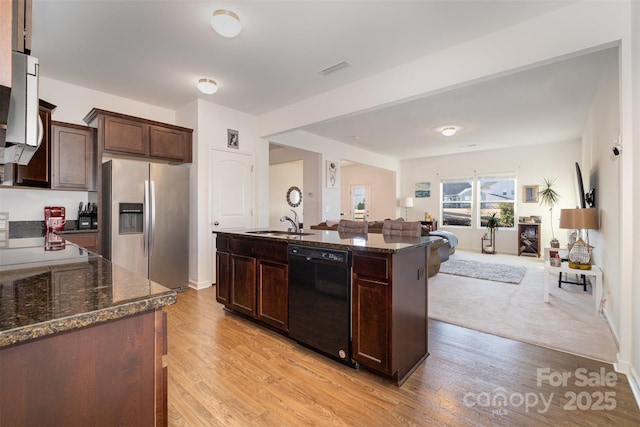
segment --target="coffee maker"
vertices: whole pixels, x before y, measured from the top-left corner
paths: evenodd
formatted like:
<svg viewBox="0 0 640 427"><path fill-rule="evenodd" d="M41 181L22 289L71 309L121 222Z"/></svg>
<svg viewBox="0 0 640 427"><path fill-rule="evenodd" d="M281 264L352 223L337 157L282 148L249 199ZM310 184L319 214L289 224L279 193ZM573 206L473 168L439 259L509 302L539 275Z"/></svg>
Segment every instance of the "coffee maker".
<svg viewBox="0 0 640 427"><path fill-rule="evenodd" d="M64 230L64 226L66 222L65 215L65 207L53 206L47 206L44 208L45 224L47 231L60 231Z"/></svg>

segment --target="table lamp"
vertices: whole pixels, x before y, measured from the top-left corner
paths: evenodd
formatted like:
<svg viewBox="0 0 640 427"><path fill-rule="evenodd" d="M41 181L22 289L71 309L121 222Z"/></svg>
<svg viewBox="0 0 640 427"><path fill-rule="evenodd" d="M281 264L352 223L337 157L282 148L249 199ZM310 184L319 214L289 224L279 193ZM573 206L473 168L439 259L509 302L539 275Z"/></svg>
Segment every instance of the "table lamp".
<svg viewBox="0 0 640 427"><path fill-rule="evenodd" d="M413 207L413 198L411 197L407 197L405 198L401 198L400 201L400 206L405 208L405 220L408 220L408 208Z"/></svg>
<svg viewBox="0 0 640 427"><path fill-rule="evenodd" d="M591 269L591 251L592 247L589 245L588 234L589 229L599 229L597 212L595 208L577 208L575 209L561 209L560 216L560 229L573 229L578 231L578 240L574 243L569 252L569 268L587 270ZM582 238L581 233L584 229L586 232L586 243Z"/></svg>

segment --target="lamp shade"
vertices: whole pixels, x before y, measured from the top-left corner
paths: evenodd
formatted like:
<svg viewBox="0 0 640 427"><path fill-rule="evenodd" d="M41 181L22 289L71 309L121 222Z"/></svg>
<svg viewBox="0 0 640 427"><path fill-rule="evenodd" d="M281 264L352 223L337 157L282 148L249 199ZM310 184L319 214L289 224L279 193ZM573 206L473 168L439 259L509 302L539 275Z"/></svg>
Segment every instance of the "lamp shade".
<svg viewBox="0 0 640 427"><path fill-rule="evenodd" d="M400 201L400 206L406 208L413 207L413 198L411 197L407 197L405 198L401 198Z"/></svg>
<svg viewBox="0 0 640 427"><path fill-rule="evenodd" d="M588 229L598 229L599 227L597 212L595 208L577 208L575 209L561 209L560 216L560 223L559 227L562 229L575 229L579 230Z"/></svg>

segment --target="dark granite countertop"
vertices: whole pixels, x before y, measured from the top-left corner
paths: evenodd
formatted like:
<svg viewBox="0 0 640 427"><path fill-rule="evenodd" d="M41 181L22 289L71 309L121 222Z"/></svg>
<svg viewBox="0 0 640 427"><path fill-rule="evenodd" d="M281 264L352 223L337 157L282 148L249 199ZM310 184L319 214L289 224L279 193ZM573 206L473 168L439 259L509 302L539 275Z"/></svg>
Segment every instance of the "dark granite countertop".
<svg viewBox="0 0 640 427"><path fill-rule="evenodd" d="M214 231L214 234L227 235L238 235L249 238L266 239L277 241L285 241L290 244L296 244L329 248L386 253L396 253L419 246L426 246L442 240L442 238L433 236L411 237L387 236L377 233L371 233L364 235L357 235L329 230L304 230L302 234L287 234L282 230L264 230L222 231Z"/></svg>
<svg viewBox="0 0 640 427"><path fill-rule="evenodd" d="M101 257L68 242L45 251L45 239L41 238L10 239L7 247L0 249L0 348L42 337L124 317L163 307L175 303L177 296L176 292L122 268Z"/></svg>

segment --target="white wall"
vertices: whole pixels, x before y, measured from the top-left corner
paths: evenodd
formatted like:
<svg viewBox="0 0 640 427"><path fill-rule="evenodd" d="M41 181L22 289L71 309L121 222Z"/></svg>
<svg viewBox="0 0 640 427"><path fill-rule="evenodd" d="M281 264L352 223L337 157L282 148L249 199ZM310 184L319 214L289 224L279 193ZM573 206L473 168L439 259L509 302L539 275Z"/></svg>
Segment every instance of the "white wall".
<svg viewBox="0 0 640 427"><path fill-rule="evenodd" d="M341 212L345 214L342 218L350 219L349 215L351 202L350 189L352 185L369 184L371 189L371 198L369 206L369 215L368 220L373 221L377 221L396 217L400 216L397 209L396 196L396 175L394 171L374 167L360 164L353 164L346 167L341 167Z"/></svg>
<svg viewBox="0 0 640 427"><path fill-rule="evenodd" d="M364 150L357 147L345 144L302 131L294 131L271 137L270 141L289 147L294 147L319 153L317 166L319 173L315 177L320 177L316 191L319 196L314 199L318 204L321 216L315 220L305 213L309 225L327 220L334 220L340 217L341 196L340 191L335 188L326 188L326 172L324 166L328 160L338 162L342 160L348 160L377 167L398 173L400 162L394 159ZM305 185L308 198L309 186L305 176ZM340 182L336 187L340 189ZM307 167L305 162L305 175ZM309 210L308 204L305 210Z"/></svg>
<svg viewBox="0 0 640 427"><path fill-rule="evenodd" d="M44 206L61 206L65 207L66 220L77 220L78 206L81 201L85 204L89 201L87 192L75 191L60 191L48 190L0 188L0 212L9 212L9 222L18 221L44 221Z"/></svg>
<svg viewBox="0 0 640 427"><path fill-rule="evenodd" d="M583 134L581 166L586 189L596 188L596 206L599 217L599 229L589 231L589 242L594 248L592 261L603 269L604 294L607 299L606 307L607 315L615 335L620 333L620 290L619 286L622 267L620 260L620 250L621 232L627 232L620 225L620 190L621 168L620 158L613 155L611 149L620 136L619 82L617 61L608 61L612 66L604 70L599 86L595 94ZM611 52L617 56L618 51Z"/></svg>
<svg viewBox="0 0 640 427"><path fill-rule="evenodd" d="M317 224L322 216L322 185L321 178L322 174L321 165L321 155L315 152L291 147L281 147L269 150L268 161L270 165L297 160L302 160L300 189L303 189L303 203L296 210L306 223L305 228L312 224ZM283 200L279 194L275 199L270 198L269 203L269 208L270 212L281 208L280 213L278 218L289 213L289 209L288 205L280 206ZM269 225L273 227L273 223L274 215L279 215L276 213L270 214ZM271 180L271 174L266 178Z"/></svg>
<svg viewBox="0 0 640 427"><path fill-rule="evenodd" d="M261 183L259 178L268 175L268 145L256 138L255 129L256 120L254 116L199 99L177 112L179 118L197 116L193 141L195 154L192 165L192 177L197 177L196 182L197 188L192 188L190 204L191 219L190 227L192 227L190 247L191 257L196 259L195 264L193 259L190 260L195 271L190 271L191 286L198 289L210 286L215 280L215 237L212 233L212 221L209 216L211 195L229 183L211 182L210 156L212 149L253 155L255 164L264 162L255 162L259 152L266 160L266 168L254 168L254 205L252 209L254 215L252 227L257 226L256 204L262 190L268 195L268 178ZM227 148L227 129L233 129L239 131L239 149ZM263 216L268 219L268 209Z"/></svg>
<svg viewBox="0 0 640 427"><path fill-rule="evenodd" d="M629 130L636 139L628 139L626 135L623 141L626 149L625 155L629 159L624 165L634 165L628 173L636 190L640 188L640 169L636 166L640 164L640 149L634 148L640 146L640 120L636 120L640 115L640 60L640 2L633 2L630 15L632 36L629 41L631 45L630 49L633 53L630 63L631 75L636 77L632 79L632 85L629 89L630 104L626 107L630 108L629 115L632 119ZM631 384L634 388L636 399L640 403L640 269L627 266L631 271L624 279L629 281L624 285L630 289L630 294L628 310L631 318L629 322L631 330L628 334L628 338L631 355L630 356ZM640 265L640 238L637 226L630 231L633 241L631 265L636 266ZM633 211L628 215L632 218L637 218L640 211L640 197L634 197L630 202ZM622 197L627 197L630 195L625 193Z"/></svg>
<svg viewBox="0 0 640 427"><path fill-rule="evenodd" d="M293 213L289 211L293 209L297 212L299 221L304 223L305 190L303 183L303 160L274 164L270 165L269 180L269 195L270 199L269 220L269 229L286 229L291 226L288 222L284 223L280 221L280 218L286 215L293 219ZM286 197L288 191L292 186L296 186L301 190L303 195L301 203L298 207L294 208L288 205ZM303 224L307 229L310 224Z"/></svg>
<svg viewBox="0 0 640 427"><path fill-rule="evenodd" d="M52 120L75 124L86 125L83 119L93 108L97 108L171 124L180 124L175 122L175 111L168 109L105 93L47 78L41 76L39 91L40 98L57 106L52 115Z"/></svg>
<svg viewBox="0 0 640 427"><path fill-rule="evenodd" d="M460 249L480 251L480 239L486 231L485 227L476 226L476 221L472 220L472 228L463 227L443 226L441 221L440 200L441 195L440 182L445 179L468 177L498 173L515 173L517 182L515 217L537 215L541 216L541 246L548 246L552 236L550 225L551 221L548 209L535 203L522 203L522 185L541 185L544 178L556 179L557 190L561 197L559 205L554 208L553 212L555 236L560 240L561 247L567 243L566 234L558 229L560 208L572 208L576 206L576 192L575 161L580 161L580 140L566 142L556 142L537 146L477 152L446 156L406 160L402 162L401 194L411 195L417 182L431 182L431 198L414 198L414 207L409 210L409 220L420 220L424 218L424 211L430 212L439 219L439 229L452 232L458 236ZM496 236L496 249L498 253L517 254L518 244L517 229L500 228Z"/></svg>

